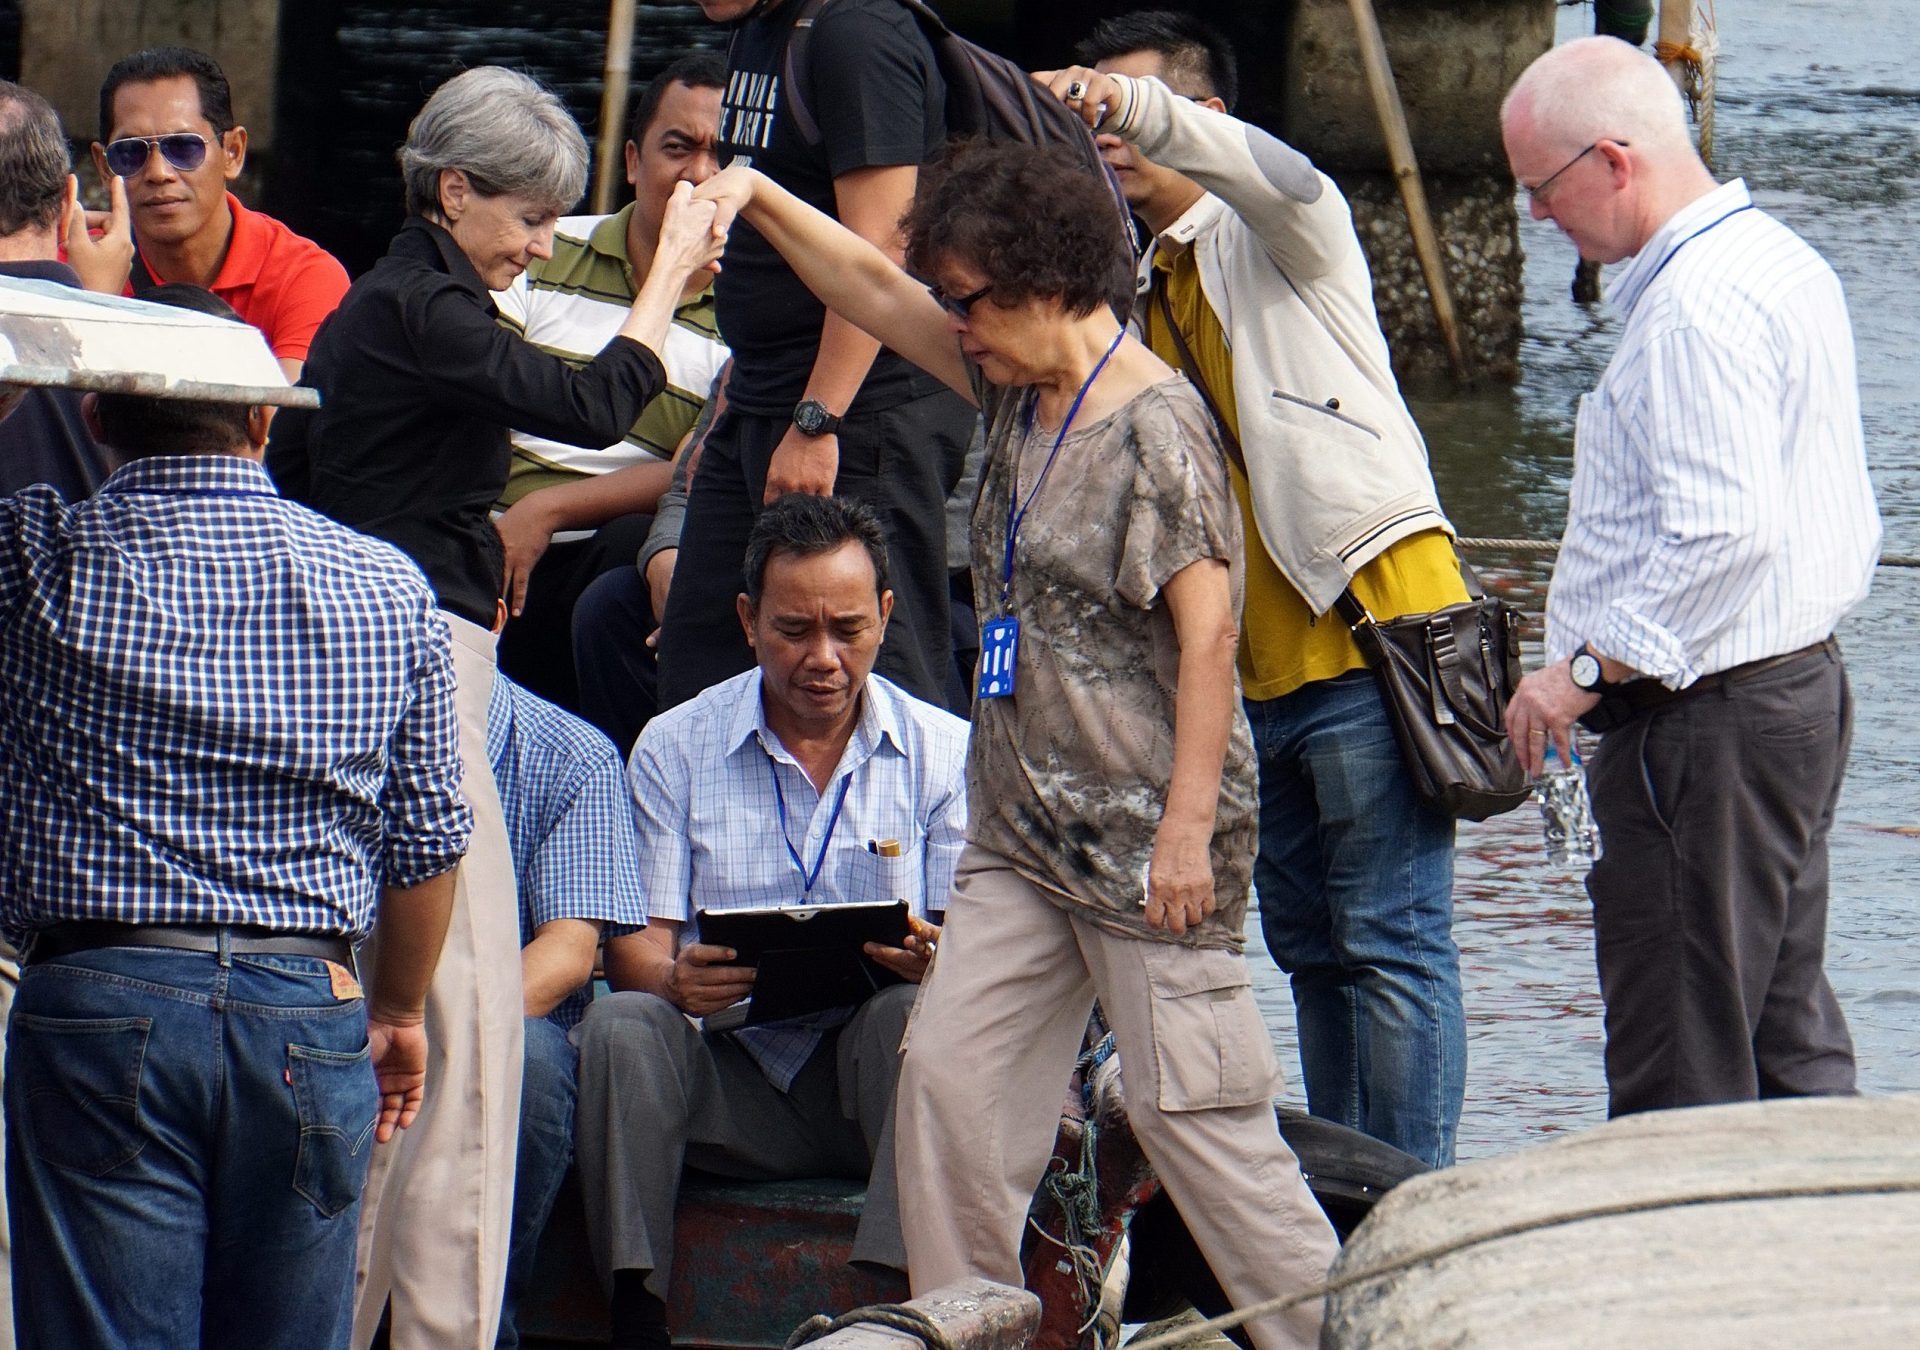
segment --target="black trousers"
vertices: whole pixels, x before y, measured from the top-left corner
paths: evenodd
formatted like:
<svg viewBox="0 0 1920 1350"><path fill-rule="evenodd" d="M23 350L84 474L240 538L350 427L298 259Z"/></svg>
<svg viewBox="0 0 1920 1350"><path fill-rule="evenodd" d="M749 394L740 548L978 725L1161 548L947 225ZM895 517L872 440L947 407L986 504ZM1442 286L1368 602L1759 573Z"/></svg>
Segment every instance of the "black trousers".
<svg viewBox="0 0 1920 1350"><path fill-rule="evenodd" d="M531 572L523 612L508 621L498 644L498 668L526 689L574 713L594 721L582 704L573 646L574 611L581 594L601 575L620 568L631 570L653 520L651 514L631 514L610 520L588 538L551 544Z"/></svg>
<svg viewBox="0 0 1920 1350"><path fill-rule="evenodd" d="M1852 700L1837 648L1830 646L1646 711L1606 734L1591 761L1589 784L1604 854L1589 876L1605 1022L1610 1114L1774 1097L1850 1093L1856 1082L1851 1037L1824 970L1829 838L1851 738Z"/></svg>
<svg viewBox="0 0 1920 1350"><path fill-rule="evenodd" d="M947 707L953 658L945 537L945 500L959 477L976 414L958 395L942 390L887 409L851 416L842 425L836 494L863 500L876 510L886 531L894 608L875 669L919 698ZM749 533L760 510L771 455L790 426L788 419L729 410L709 436L692 486L659 644L659 706L663 711L754 665L737 615L735 598L743 589L742 563Z"/></svg>
<svg viewBox="0 0 1920 1350"><path fill-rule="evenodd" d="M579 715L609 736L625 758L657 707L657 670L654 652L645 642L657 626L646 581L638 568L630 565L606 572L588 586L575 605L572 638L574 663L579 687Z"/></svg>

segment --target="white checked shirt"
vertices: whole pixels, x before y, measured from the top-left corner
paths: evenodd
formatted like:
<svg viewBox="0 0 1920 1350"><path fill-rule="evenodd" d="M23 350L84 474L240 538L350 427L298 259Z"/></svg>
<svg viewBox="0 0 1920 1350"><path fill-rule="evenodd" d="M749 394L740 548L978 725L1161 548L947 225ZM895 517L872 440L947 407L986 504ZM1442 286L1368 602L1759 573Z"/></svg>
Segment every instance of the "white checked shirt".
<svg viewBox="0 0 1920 1350"><path fill-rule="evenodd" d="M1596 389L1581 400L1569 517L1546 611L1548 659L1563 660L1584 643L1677 690L1706 675L1819 642L1865 596L1879 549L1880 525L1865 460L1850 320L1839 280L1825 261L1791 230L1752 206L1744 182L1736 179L1681 209L1652 238L1615 283L1613 298L1626 314L1621 344Z"/></svg>
<svg viewBox="0 0 1920 1350"><path fill-rule="evenodd" d="M905 898L916 916L943 911L965 832L964 766L968 724L875 675L868 676L859 721L824 794L816 791L803 769L766 725L757 668L721 683L651 721L635 746L628 770L640 840L643 888L651 917L691 924L699 910L766 908L798 904L883 903ZM772 1083L786 1091L833 1021L809 1020L740 1029L736 1034ZM825 852L817 880L809 892L788 850L788 840L810 871ZM867 844L896 839L902 847L898 858L878 857ZM837 824L827 836L844 781L847 789ZM785 804L786 836L780 827L780 798Z"/></svg>

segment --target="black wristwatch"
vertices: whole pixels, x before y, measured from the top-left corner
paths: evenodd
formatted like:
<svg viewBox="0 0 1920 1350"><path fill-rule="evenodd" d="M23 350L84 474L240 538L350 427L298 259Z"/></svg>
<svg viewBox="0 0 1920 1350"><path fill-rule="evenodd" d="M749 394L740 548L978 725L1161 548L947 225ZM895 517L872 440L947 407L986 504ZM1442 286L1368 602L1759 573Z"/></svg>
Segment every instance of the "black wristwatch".
<svg viewBox="0 0 1920 1350"><path fill-rule="evenodd" d="M1603 695L1611 692L1621 686L1605 679L1600 658L1593 652L1588 644L1583 643L1570 659L1569 674L1573 683L1583 691Z"/></svg>
<svg viewBox="0 0 1920 1350"><path fill-rule="evenodd" d="M800 402L795 408L792 415L792 424L805 436L816 437L837 433L842 423L842 417L831 413L819 400L807 399Z"/></svg>

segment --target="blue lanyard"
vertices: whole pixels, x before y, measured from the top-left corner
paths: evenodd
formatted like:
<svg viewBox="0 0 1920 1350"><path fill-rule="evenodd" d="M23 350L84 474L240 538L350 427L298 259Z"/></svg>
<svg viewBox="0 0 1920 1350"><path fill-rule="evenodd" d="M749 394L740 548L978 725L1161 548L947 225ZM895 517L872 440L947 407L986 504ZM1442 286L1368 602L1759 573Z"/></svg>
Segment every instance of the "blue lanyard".
<svg viewBox="0 0 1920 1350"><path fill-rule="evenodd" d="M1644 295L1653 282L1673 259L1686 245L1735 216L1743 212L1755 209L1750 202L1725 213L1681 240L1670 249L1655 268L1652 274L1640 289L1640 294Z"/></svg>
<svg viewBox="0 0 1920 1350"><path fill-rule="evenodd" d="M1033 487L1016 512L1015 503L1019 500L1018 483L1019 462L1017 454L1012 465L1000 608L1004 614L1008 607L1018 531L1051 469L1086 395L1125 337L1122 327L1080 388L1060 429L1053 447ZM1022 450L1026 436L1030 436L1037 409L1038 395L1028 403L1023 431Z"/></svg>
<svg viewBox="0 0 1920 1350"><path fill-rule="evenodd" d="M852 773L845 775L813 868L809 871L790 837L783 791L781 787L774 758L763 746L775 792L780 829L788 854L803 879L803 896L810 895L822 869L851 784Z"/></svg>

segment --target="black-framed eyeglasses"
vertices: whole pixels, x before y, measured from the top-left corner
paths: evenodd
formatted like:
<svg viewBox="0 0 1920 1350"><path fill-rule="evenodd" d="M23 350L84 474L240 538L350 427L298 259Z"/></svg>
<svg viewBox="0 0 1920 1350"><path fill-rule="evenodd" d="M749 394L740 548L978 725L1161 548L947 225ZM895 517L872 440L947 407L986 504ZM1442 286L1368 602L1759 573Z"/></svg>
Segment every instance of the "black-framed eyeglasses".
<svg viewBox="0 0 1920 1350"><path fill-rule="evenodd" d="M972 306L987 296L994 287L990 283L965 296L954 297L947 294L936 284L928 286L929 293L947 312L963 320L969 319Z"/></svg>
<svg viewBox="0 0 1920 1350"><path fill-rule="evenodd" d="M1555 181L1597 148L1604 141L1612 138L1603 138L1590 144L1574 156L1560 168L1536 185L1524 188L1530 201L1539 199ZM1625 141L1611 141L1615 144L1624 148L1630 144Z"/></svg>
<svg viewBox="0 0 1920 1350"><path fill-rule="evenodd" d="M120 178L132 177L144 168L152 150L157 148L166 163L178 171L189 172L197 169L205 163L211 143L208 138L195 133L171 133L153 137L125 137L109 142L104 149L104 156L108 169Z"/></svg>

